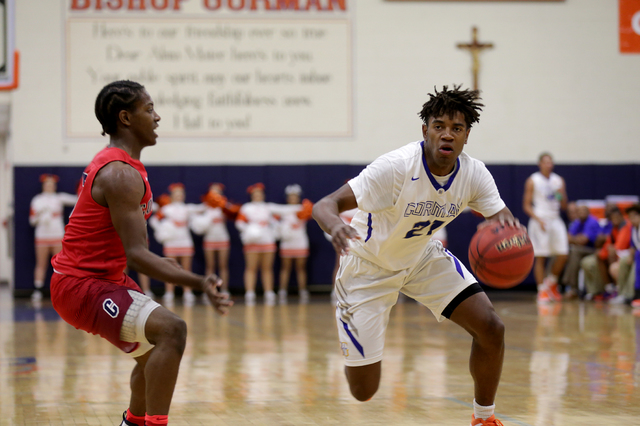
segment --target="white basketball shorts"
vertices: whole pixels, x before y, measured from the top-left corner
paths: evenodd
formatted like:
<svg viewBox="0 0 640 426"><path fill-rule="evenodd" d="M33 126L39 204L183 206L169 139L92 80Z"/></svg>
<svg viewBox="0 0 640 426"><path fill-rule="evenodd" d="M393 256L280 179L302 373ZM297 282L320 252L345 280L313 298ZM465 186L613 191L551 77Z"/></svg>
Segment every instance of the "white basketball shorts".
<svg viewBox="0 0 640 426"><path fill-rule="evenodd" d="M462 291L475 284L478 290L473 292L482 291L475 278L458 259L445 249L439 241L432 240L428 243L423 256L415 267L398 271L389 271L357 256L350 254L342 257L336 279L336 290L337 302L336 315L340 344L347 366L361 366L375 363L382 359L385 335L391 309L397 301L399 291L430 309L440 323L452 313L443 312Z"/></svg>
<svg viewBox="0 0 640 426"><path fill-rule="evenodd" d="M554 219L545 220L545 230L543 231L539 222L530 218L528 225L528 233L533 246L535 257L548 257L556 255L566 255L569 251L568 236L566 227L562 219L559 217Z"/></svg>

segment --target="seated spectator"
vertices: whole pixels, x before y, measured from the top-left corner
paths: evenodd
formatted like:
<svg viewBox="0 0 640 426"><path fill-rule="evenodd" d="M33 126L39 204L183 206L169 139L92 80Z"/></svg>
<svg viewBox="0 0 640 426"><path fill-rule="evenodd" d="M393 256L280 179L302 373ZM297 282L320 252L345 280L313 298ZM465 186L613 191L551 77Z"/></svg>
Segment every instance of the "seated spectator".
<svg viewBox="0 0 640 426"><path fill-rule="evenodd" d="M595 242L601 232L601 228L597 219L590 212L586 205L579 204L577 208L578 219L570 224L568 237L570 246L568 258L562 279L562 283L566 286L565 291L569 294L578 294L578 277L580 269L580 262L582 258L595 252Z"/></svg>
<svg viewBox="0 0 640 426"><path fill-rule="evenodd" d="M631 306L635 309L640 308L640 204L634 204L627 209L626 211L628 218L632 225L631 232L631 247L627 258L633 258L633 263L629 261L625 262L629 265L629 276L633 276L633 279L628 278L623 282L626 284L633 281L633 299ZM626 294L632 292L627 287L623 287L622 291ZM620 264L619 278L623 277L622 264Z"/></svg>
<svg viewBox="0 0 640 426"><path fill-rule="evenodd" d="M598 252L584 257L581 261L581 266L584 272L584 279L586 291L585 300L607 300L611 299L611 303L624 303L624 296L620 295L619 297L615 295L616 287L613 283L613 280L609 273L609 266L616 264L619 260L619 256L629 249L631 233L631 224L626 221L619 208L615 205L607 206L606 214L608 219L611 224L611 229L606 238L604 243Z"/></svg>

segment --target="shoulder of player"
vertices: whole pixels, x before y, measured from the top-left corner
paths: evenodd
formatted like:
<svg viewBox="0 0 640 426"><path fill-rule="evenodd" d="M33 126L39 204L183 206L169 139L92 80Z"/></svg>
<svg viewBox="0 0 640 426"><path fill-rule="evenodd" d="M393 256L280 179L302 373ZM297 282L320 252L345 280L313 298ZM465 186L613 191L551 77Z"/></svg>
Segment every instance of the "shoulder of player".
<svg viewBox="0 0 640 426"><path fill-rule="evenodd" d="M420 142L413 142L389 152L378 157L375 161L378 165L385 163L394 170L399 171L405 170L416 161L421 161L422 153Z"/></svg>
<svg viewBox="0 0 640 426"><path fill-rule="evenodd" d="M473 175L478 172L483 171L489 172L484 162L478 159L474 158L470 156L463 151L458 158L461 171L465 171L468 175Z"/></svg>
<svg viewBox="0 0 640 426"><path fill-rule="evenodd" d="M113 161L101 168L96 174L93 185L97 184L106 192L119 192L123 194L130 193L135 194L136 192L143 191L144 186L141 186L140 183L144 184L142 177L139 171L135 169L132 165L119 161Z"/></svg>

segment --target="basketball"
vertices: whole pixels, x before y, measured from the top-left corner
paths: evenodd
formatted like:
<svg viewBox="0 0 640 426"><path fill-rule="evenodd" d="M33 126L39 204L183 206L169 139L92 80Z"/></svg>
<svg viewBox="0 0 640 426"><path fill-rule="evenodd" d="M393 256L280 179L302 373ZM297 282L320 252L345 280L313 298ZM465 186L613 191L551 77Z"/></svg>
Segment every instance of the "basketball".
<svg viewBox="0 0 640 426"><path fill-rule="evenodd" d="M475 233L470 243L468 254L471 268L477 278L484 283L492 287L503 289L514 287L525 279L531 271L534 261L534 256L532 244L525 229L492 224L481 228Z"/></svg>

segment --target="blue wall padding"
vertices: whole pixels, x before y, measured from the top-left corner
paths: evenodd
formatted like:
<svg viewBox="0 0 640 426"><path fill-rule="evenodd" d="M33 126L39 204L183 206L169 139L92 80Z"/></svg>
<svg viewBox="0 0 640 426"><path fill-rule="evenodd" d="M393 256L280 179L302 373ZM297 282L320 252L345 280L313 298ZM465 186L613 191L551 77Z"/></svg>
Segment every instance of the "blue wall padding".
<svg viewBox="0 0 640 426"><path fill-rule="evenodd" d="M167 190L168 185L175 182L184 182L187 195L187 202L198 203L211 182L223 182L226 186L225 194L231 202L243 203L248 201L246 187L257 182L263 182L266 186L267 201L285 203L284 187L297 182L304 190L303 196L314 202L341 186L345 180L358 174L365 165L272 165L265 166L147 166L149 177L155 198ZM14 279L16 294L33 288L33 270L35 263L33 228L29 225L28 218L30 200L41 191L39 176L43 173L53 173L60 176L59 191L73 193L84 167L26 167L14 167L15 255ZM602 199L608 195L640 195L640 164L624 164L620 165L557 165L555 171L565 178L569 199ZM521 222L527 223L527 219L522 210L522 195L526 178L538 168L534 165L488 165L504 200ZM310 243L310 257L308 262L309 284L330 284L335 257L331 244L327 241L318 225L313 220L308 223ZM468 267L467 246L481 219L465 212L447 227L450 250ZM243 290L242 276L244 261L238 233L232 223L228 223L231 238L230 277L230 288L238 292ZM204 273L204 261L201 247L202 238L194 235L196 250L193 263L193 272ZM161 255L161 247L153 240L152 230L149 230L151 240L150 249ZM531 276L524 281L524 286L534 284ZM162 284L153 282L154 289Z"/></svg>

